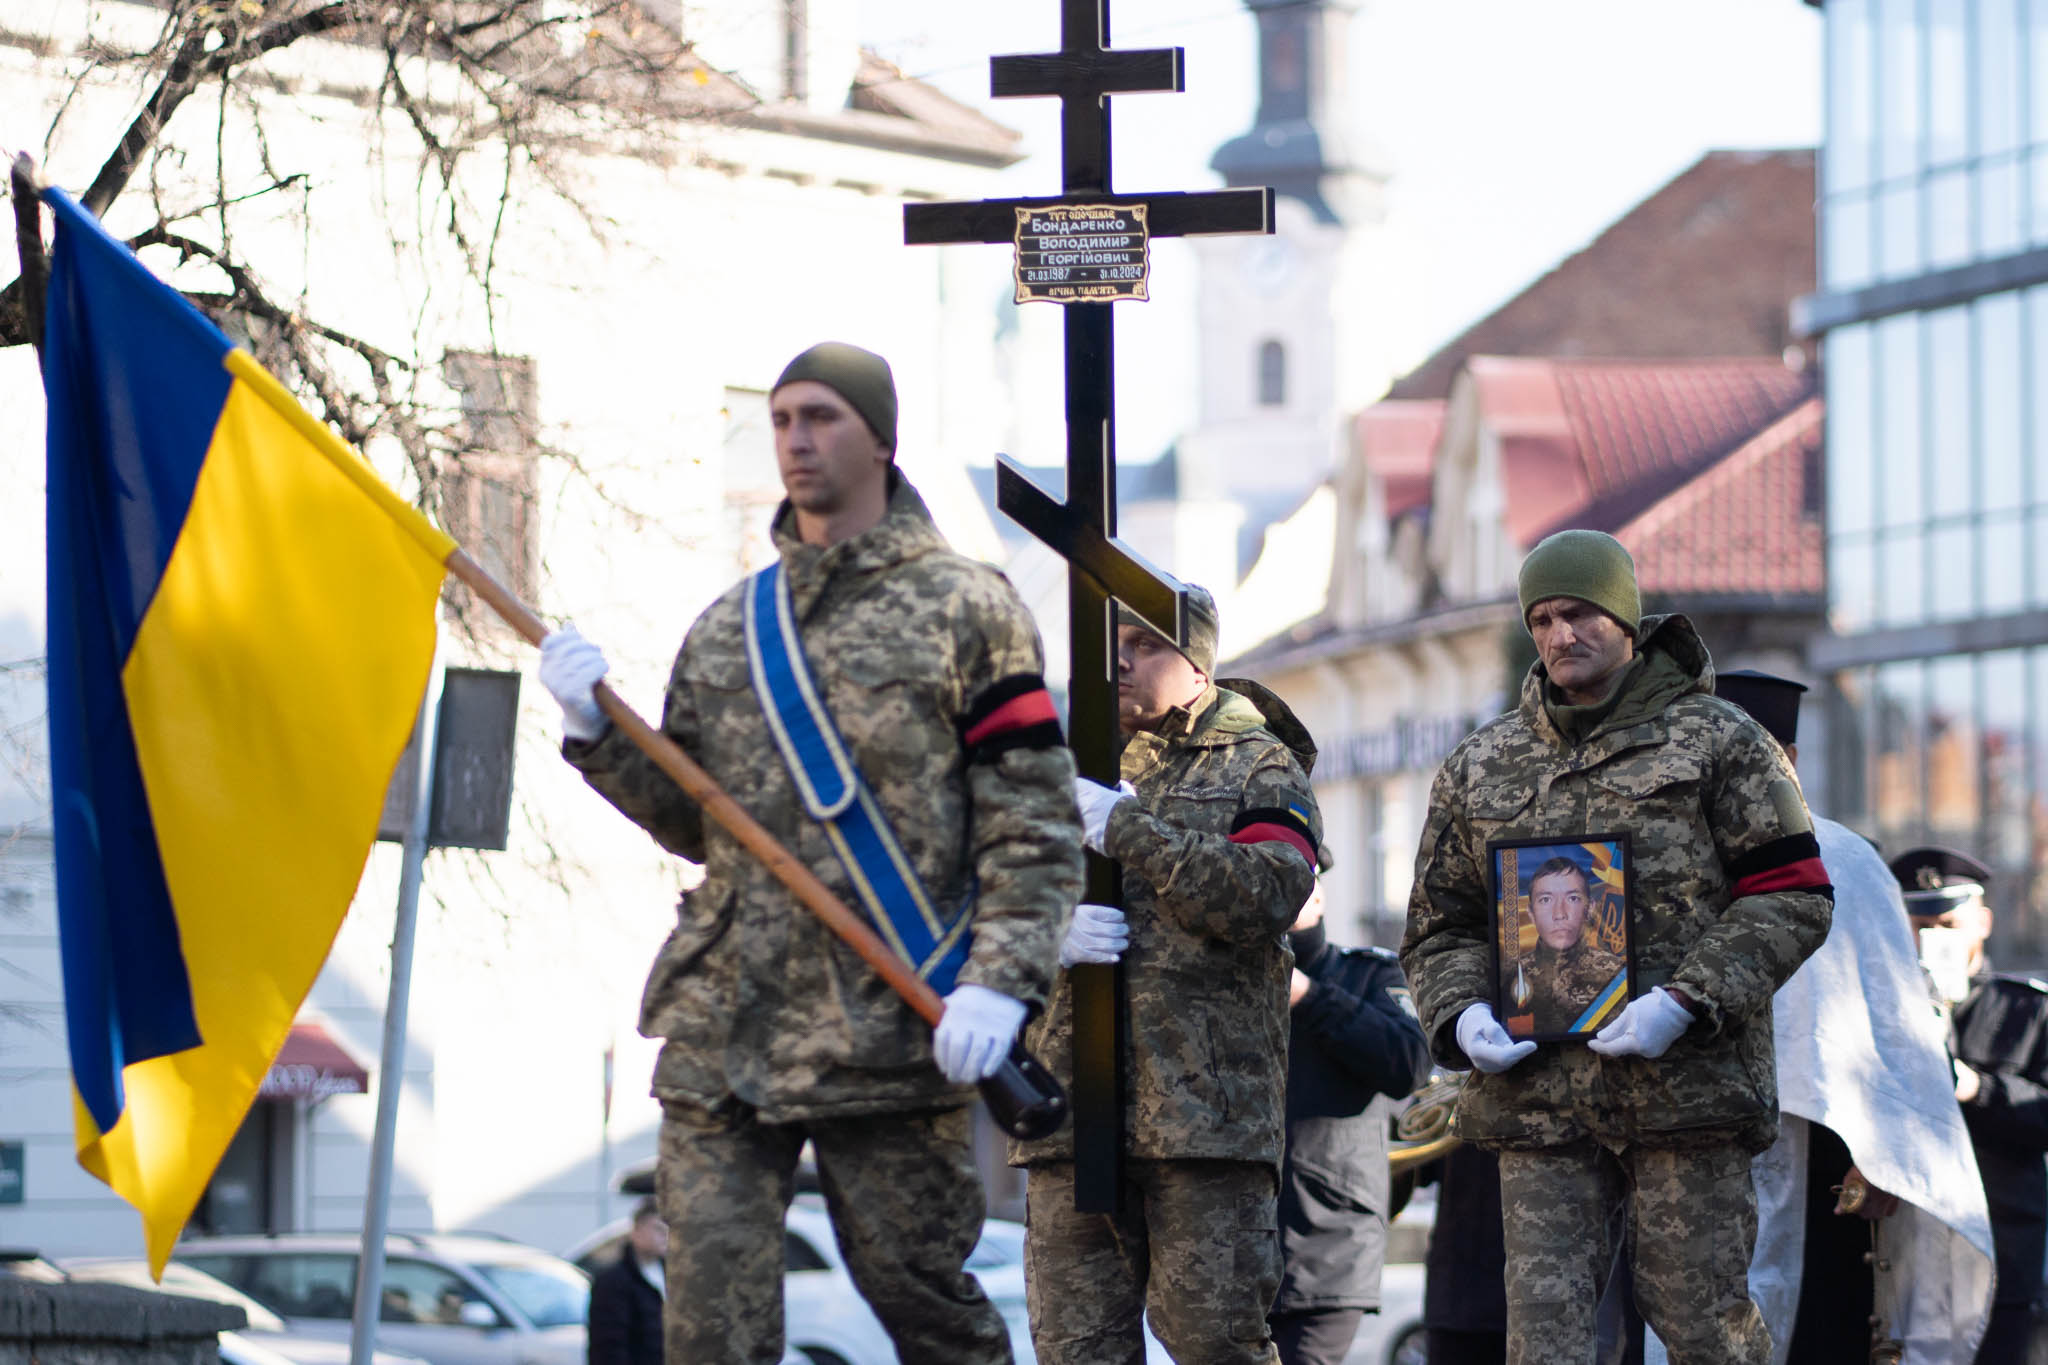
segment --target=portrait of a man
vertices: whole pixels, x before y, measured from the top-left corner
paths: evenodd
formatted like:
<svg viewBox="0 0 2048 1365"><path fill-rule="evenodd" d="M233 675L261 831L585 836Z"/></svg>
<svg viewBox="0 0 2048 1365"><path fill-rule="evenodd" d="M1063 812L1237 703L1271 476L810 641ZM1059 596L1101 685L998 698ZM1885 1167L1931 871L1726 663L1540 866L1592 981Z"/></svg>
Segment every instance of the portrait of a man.
<svg viewBox="0 0 2048 1365"><path fill-rule="evenodd" d="M1622 840L1496 847L1494 852L1497 894L1501 1016L1510 1035L1529 1038L1563 1038L1590 1034L1610 1018L1628 999L1626 857Z"/></svg>

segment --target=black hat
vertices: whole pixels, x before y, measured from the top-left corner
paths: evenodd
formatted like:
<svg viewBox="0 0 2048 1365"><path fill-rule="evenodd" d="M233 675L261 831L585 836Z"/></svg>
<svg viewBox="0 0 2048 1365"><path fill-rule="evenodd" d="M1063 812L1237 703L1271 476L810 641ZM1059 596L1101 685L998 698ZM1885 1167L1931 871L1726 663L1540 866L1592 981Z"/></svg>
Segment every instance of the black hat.
<svg viewBox="0 0 2048 1365"><path fill-rule="evenodd" d="M1909 850L1891 861L1889 867L1901 886L1908 913L1915 915L1940 915L1953 906L1982 893L1991 876L1991 869L1984 863L1957 850L1935 846L1927 846Z"/></svg>
<svg viewBox="0 0 2048 1365"><path fill-rule="evenodd" d="M1810 689L1796 681L1750 669L1739 669L1716 673L1715 694L1741 708L1782 744L1791 745L1797 743L1797 725L1800 696Z"/></svg>

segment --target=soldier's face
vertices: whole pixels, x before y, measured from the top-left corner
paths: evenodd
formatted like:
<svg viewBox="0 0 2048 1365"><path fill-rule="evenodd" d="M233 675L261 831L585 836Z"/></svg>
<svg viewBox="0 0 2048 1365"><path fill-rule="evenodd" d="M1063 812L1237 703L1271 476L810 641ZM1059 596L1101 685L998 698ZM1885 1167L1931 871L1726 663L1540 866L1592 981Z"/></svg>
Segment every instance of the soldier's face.
<svg viewBox="0 0 2048 1365"><path fill-rule="evenodd" d="M1530 608L1527 624L1549 679L1575 703L1589 702L1603 696L1615 675L1634 657L1633 639L1618 621L1590 603L1571 597L1554 597L1537 602Z"/></svg>
<svg viewBox="0 0 2048 1365"><path fill-rule="evenodd" d="M1117 632L1119 726L1128 734L1156 727L1172 708L1189 704L1200 696L1208 680L1188 659L1159 636L1137 625L1119 625Z"/></svg>
<svg viewBox="0 0 2048 1365"><path fill-rule="evenodd" d="M771 415L779 474L792 505L809 516L827 518L884 492L892 454L853 407L831 387L807 379L782 386L771 396Z"/></svg>
<svg viewBox="0 0 2048 1365"><path fill-rule="evenodd" d="M1567 950L1579 940L1588 910L1588 899L1585 885L1579 878L1568 873L1558 872L1539 878L1531 885L1531 903L1532 915L1541 941L1555 951Z"/></svg>

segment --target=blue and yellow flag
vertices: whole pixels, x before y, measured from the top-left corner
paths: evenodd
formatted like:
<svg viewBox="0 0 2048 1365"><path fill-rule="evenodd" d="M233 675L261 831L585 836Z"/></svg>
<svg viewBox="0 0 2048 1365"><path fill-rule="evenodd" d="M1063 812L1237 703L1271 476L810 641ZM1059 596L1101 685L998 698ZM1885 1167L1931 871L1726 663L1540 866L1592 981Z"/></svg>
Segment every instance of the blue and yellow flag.
<svg viewBox="0 0 2048 1365"><path fill-rule="evenodd" d="M57 219L42 363L47 396L49 713L60 938L79 1162L142 1213L149 1260L158 1273L251 1102L335 938L374 839L383 796L414 721L435 652L435 605L452 542L381 483L367 465L212 324L59 190L43 194Z"/></svg>

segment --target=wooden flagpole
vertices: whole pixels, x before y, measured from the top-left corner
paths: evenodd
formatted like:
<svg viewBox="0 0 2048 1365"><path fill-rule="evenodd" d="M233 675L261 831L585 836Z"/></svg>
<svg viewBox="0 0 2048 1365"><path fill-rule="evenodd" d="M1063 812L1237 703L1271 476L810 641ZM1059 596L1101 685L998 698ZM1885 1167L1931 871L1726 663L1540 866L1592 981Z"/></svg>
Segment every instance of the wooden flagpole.
<svg viewBox="0 0 2048 1365"><path fill-rule="evenodd" d="M607 716L720 825L756 857L787 888L883 977L927 1023L936 1028L945 1007L939 996L863 920L750 815L672 740L652 727L602 681L595 688L596 701ZM538 645L550 629L535 613L462 550L457 549L446 562L450 573L469 587L532 644Z"/></svg>

